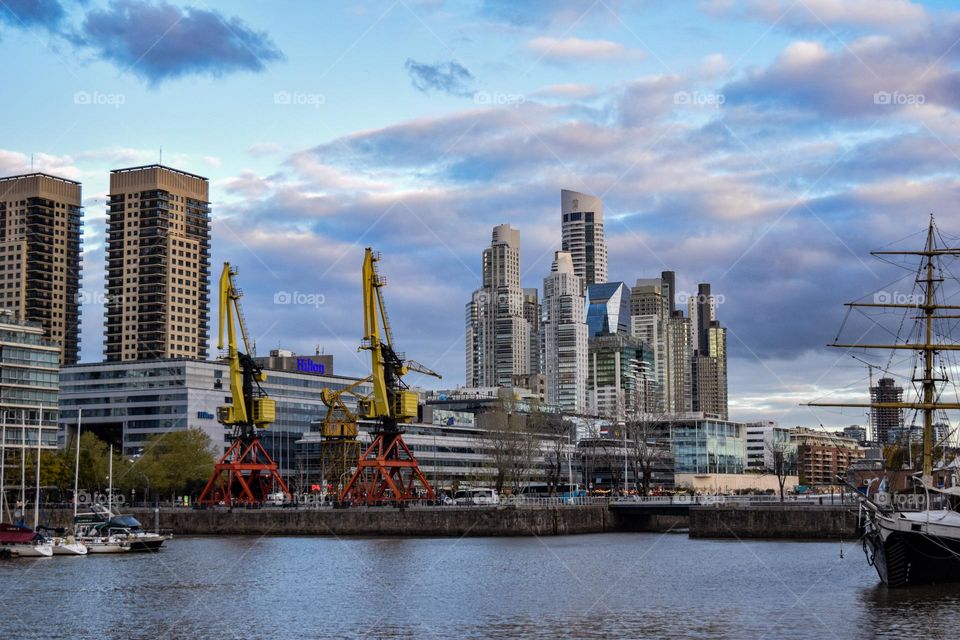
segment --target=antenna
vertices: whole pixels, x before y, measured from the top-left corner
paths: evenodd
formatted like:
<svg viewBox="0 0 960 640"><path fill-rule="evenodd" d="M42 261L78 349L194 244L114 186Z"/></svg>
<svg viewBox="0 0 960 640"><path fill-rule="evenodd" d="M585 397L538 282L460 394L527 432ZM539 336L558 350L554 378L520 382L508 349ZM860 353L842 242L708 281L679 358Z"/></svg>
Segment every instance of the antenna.
<svg viewBox="0 0 960 640"><path fill-rule="evenodd" d="M30 163L31 171L32 173L34 170L34 153L31 153L30 159Z"/></svg>
<svg viewBox="0 0 960 640"><path fill-rule="evenodd" d="M163 155L162 144L159 149L159 164L161 165L163 164L162 155Z"/></svg>

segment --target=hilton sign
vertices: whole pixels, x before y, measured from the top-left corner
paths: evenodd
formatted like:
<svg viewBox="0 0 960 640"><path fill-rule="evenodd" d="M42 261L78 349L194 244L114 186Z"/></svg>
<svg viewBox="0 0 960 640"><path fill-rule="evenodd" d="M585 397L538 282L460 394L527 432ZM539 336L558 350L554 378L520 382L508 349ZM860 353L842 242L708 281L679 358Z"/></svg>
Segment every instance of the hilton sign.
<svg viewBox="0 0 960 640"><path fill-rule="evenodd" d="M322 374L325 372L325 368L324 364L315 362L308 358L297 358L296 363L298 371L310 373Z"/></svg>

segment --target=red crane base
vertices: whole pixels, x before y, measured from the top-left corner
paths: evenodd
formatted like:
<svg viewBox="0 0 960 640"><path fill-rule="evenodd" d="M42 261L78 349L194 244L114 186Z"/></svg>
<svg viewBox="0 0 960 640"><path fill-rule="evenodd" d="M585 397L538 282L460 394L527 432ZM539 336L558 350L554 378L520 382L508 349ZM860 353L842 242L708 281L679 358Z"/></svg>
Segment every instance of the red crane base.
<svg viewBox="0 0 960 640"><path fill-rule="evenodd" d="M399 432L380 432L358 461L358 468L340 495L340 500L369 505L421 499L435 500L435 492L420 469L418 462ZM419 494L415 491L418 483L424 491Z"/></svg>
<svg viewBox="0 0 960 640"><path fill-rule="evenodd" d="M274 488L277 492L282 491L287 499L292 499L289 490L278 471L278 467L269 455L258 438L247 439L237 438L216 464L214 470L197 503L204 505L250 506L262 504Z"/></svg>

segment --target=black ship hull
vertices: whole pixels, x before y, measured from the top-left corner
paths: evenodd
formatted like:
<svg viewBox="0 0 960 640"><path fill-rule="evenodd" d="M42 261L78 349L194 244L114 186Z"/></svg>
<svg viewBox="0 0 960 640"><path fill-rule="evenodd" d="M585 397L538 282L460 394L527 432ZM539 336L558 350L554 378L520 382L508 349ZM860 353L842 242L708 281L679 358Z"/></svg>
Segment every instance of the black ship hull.
<svg viewBox="0 0 960 640"><path fill-rule="evenodd" d="M897 588L905 586L960 582L960 540L947 539L917 532L891 532L884 541L879 531L873 530L864 537L864 548L868 559L875 568L882 582L892 588Z"/></svg>

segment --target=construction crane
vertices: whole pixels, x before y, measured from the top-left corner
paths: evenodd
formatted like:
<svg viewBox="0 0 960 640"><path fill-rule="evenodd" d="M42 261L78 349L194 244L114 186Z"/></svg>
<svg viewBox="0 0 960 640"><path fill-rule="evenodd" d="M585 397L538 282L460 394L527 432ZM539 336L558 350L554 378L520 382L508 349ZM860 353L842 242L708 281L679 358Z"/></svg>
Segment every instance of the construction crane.
<svg viewBox="0 0 960 640"><path fill-rule="evenodd" d="M238 272L227 261L224 265L219 284L219 330L218 349L224 350L224 333L226 329L226 359L229 366L230 404L218 407L217 417L222 424L232 428L232 444L215 465L215 469L198 501L202 505L241 505L245 506L262 504L270 493L282 493L285 499L290 499L291 495L279 472L276 464L260 442L258 431L266 428L276 419L275 401L267 396L260 384L266 380L266 375L253 358L239 302L242 294L233 281ZM238 332L244 351L238 349Z"/></svg>
<svg viewBox="0 0 960 640"><path fill-rule="evenodd" d="M403 376L412 370L439 377L436 373L414 361L406 361L395 349L381 290L385 283L375 267L381 255L366 247L362 271L363 308L364 312L364 335L360 348L370 352L372 392L369 398L360 403L360 416L376 422L373 442L359 458L356 471L341 493L340 500L364 504L402 503L421 498L429 500L435 499L435 492L420 469L418 462L402 436L402 425L417 417L418 397L403 381Z"/></svg>

